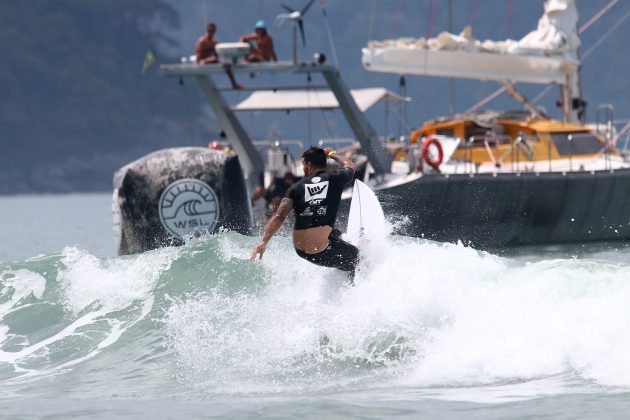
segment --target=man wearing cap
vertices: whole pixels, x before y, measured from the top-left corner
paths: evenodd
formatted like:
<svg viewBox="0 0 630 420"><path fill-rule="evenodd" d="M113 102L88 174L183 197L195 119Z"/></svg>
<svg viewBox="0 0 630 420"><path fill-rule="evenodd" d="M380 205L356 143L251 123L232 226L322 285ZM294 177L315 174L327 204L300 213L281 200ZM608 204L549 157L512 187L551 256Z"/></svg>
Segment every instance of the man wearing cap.
<svg viewBox="0 0 630 420"><path fill-rule="evenodd" d="M268 34L265 22L263 20L259 20L255 26L255 32L241 37L239 42L250 42L254 41L256 45L252 46L252 50L245 58L245 62L277 61L277 57L274 49L272 37Z"/></svg>

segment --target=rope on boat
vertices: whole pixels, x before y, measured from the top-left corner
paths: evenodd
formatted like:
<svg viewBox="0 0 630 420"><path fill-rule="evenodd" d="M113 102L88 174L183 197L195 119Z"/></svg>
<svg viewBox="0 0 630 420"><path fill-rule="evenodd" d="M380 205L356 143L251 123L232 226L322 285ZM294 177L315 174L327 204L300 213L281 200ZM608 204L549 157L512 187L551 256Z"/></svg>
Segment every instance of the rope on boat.
<svg viewBox="0 0 630 420"><path fill-rule="evenodd" d="M372 39L375 18L376 6L376 0L372 0L370 16L368 34L368 38L366 44L367 45Z"/></svg>
<svg viewBox="0 0 630 420"><path fill-rule="evenodd" d="M630 11L629 11L617 22L603 35L585 52L582 58L582 61L585 61L590 54L598 47L617 29L630 17ZM532 101L536 103L542 99L551 89L554 86L550 85L542 90ZM585 24L586 27L590 26Z"/></svg>
<svg viewBox="0 0 630 420"><path fill-rule="evenodd" d="M615 5L620 0L612 0L577 30L577 33L580 34L587 29ZM501 87L466 110L466 113L474 111L480 108L504 92L505 88ZM534 104L547 94L552 87L551 85L543 89L532 101ZM626 16L621 20L624 21L628 18ZM601 42L597 41L596 43L597 47ZM586 57L586 52L583 58L584 60ZM607 37L609 33L604 36Z"/></svg>
<svg viewBox="0 0 630 420"><path fill-rule="evenodd" d="M327 14L325 4L325 0L321 0L320 5L324 19L325 24L328 38L330 45L333 61L336 67L338 67L338 61L336 51L332 37L332 34Z"/></svg>

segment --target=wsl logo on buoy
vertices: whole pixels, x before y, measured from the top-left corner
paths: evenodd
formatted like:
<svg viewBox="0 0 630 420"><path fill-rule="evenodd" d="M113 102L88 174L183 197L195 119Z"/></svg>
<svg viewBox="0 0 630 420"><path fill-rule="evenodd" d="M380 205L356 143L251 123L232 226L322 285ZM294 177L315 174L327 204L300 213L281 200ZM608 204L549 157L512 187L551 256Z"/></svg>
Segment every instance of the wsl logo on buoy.
<svg viewBox="0 0 630 420"><path fill-rule="evenodd" d="M161 195L158 206L160 220L165 229L175 237L181 238L213 231L219 219L219 204L216 194L209 185L199 180L191 178L184 178L176 181L167 186Z"/></svg>

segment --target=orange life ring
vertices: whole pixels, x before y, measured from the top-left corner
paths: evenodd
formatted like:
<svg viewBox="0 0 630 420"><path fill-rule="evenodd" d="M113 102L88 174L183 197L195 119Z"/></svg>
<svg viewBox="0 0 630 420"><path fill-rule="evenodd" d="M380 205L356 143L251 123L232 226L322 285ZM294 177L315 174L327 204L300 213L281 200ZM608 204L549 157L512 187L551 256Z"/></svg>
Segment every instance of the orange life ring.
<svg viewBox="0 0 630 420"><path fill-rule="evenodd" d="M424 161L430 166L434 169L438 169L439 165L442 163L444 156L443 148L440 142L434 137L427 137L423 143L422 153ZM432 159L429 153L429 149L431 145L435 145L437 149L438 153L437 159Z"/></svg>

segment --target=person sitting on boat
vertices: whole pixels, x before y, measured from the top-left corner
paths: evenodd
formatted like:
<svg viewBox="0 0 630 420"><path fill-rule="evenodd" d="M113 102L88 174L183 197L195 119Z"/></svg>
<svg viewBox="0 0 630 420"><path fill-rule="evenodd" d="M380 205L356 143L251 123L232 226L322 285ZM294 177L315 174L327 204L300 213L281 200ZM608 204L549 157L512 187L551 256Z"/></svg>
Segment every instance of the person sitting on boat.
<svg viewBox="0 0 630 420"><path fill-rule="evenodd" d="M207 24L206 33L198 39L195 50L196 54L196 64L216 64L220 63L219 57L216 50L216 46L217 42L215 36L217 28L216 24L211 22ZM234 89L239 89L243 87L237 83L233 74L230 63L222 63Z"/></svg>
<svg viewBox="0 0 630 420"><path fill-rule="evenodd" d="M295 222L293 234L293 243L297 254L302 258L317 265L339 269L350 273L349 280L353 282L355 268L358 261L358 248L340 239L340 231L334 227L343 189L354 177L355 165L350 161L336 155L331 148L322 149L312 146L302 154L302 160L305 177L291 186L281 201L280 205L266 226L262 240L254 249L251 259L262 258L268 242L280 228L293 208L295 216ZM327 156L341 165L341 169L330 172L326 172L326 160Z"/></svg>
<svg viewBox="0 0 630 420"><path fill-rule="evenodd" d="M239 42L246 42L252 44L252 50L245 58L246 63L247 62L277 61L277 57L274 48L272 37L268 34L266 25L263 20L259 20L255 26L255 32L241 37ZM255 46L251 43L255 41Z"/></svg>

